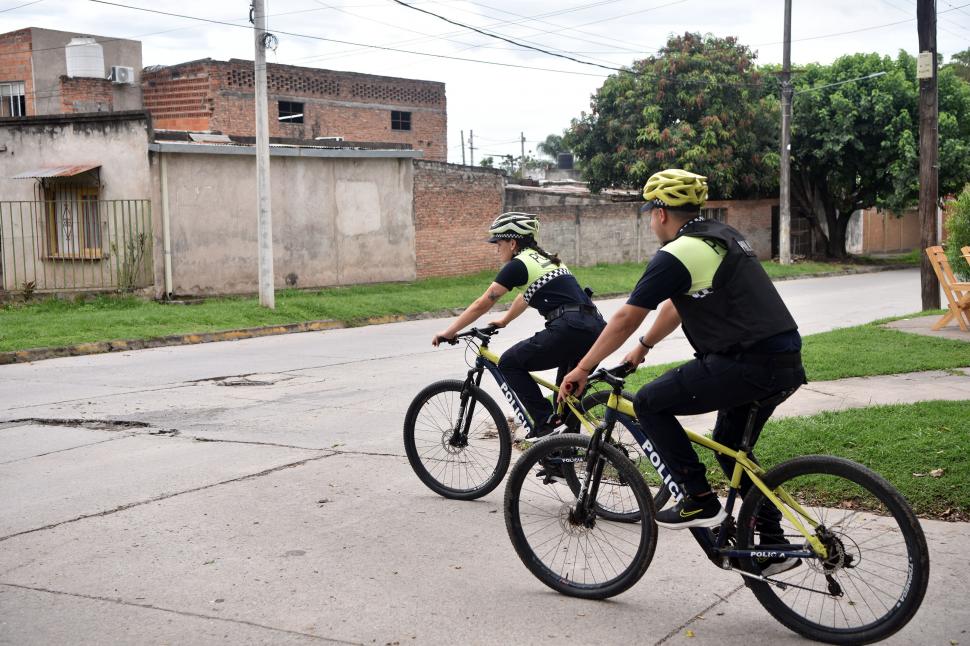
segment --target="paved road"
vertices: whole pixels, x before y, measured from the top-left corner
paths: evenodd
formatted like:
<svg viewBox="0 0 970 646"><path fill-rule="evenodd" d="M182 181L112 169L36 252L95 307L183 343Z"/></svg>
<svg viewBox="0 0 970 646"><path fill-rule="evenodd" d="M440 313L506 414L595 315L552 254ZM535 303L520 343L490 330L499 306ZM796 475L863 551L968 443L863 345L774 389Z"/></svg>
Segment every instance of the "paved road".
<svg viewBox="0 0 970 646"><path fill-rule="evenodd" d="M500 490L473 504L436 498L417 481L403 457L400 435L403 412L416 390L432 380L462 374L461 349L432 349L428 341L444 322L427 320L392 325L66 359L0 368L0 643L542 643L557 640L599 643L639 640L654 643L803 642L768 617L734 575L713 569L683 535L662 531L655 561L639 586L607 603L582 602L551 593L522 568L505 535ZM779 287L806 333L919 310L918 272L913 270L779 283ZM935 559L954 561L953 568L936 568L927 601L914 623L892 641L917 644L966 641L970 615L965 607L965 525L926 523ZM672 338L650 355L653 362L687 357L686 342ZM499 337L499 351L537 326L538 319L523 318ZM609 312L623 301L603 302Z"/></svg>

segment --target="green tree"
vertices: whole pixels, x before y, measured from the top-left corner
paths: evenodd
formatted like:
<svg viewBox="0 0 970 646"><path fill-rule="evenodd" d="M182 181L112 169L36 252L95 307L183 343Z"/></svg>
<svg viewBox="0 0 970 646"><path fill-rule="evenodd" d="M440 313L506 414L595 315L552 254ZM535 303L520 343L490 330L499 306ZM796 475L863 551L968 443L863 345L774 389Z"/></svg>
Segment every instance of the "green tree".
<svg viewBox="0 0 970 646"><path fill-rule="evenodd" d="M494 157L489 156L480 160L480 166L486 168L494 168Z"/></svg>
<svg viewBox="0 0 970 646"><path fill-rule="evenodd" d="M825 240L827 256L845 257L845 231L854 210L878 206L898 213L918 201L919 160L918 89L915 58L902 51L896 59L875 54L844 55L829 66L815 64L807 66L795 78L792 127L792 203L813 225ZM955 192L970 176L970 87L947 69L939 75L940 194ZM878 73L884 74L875 78L863 78Z"/></svg>
<svg viewBox="0 0 970 646"><path fill-rule="evenodd" d="M606 187L639 187L655 171L672 165L708 176L712 198L740 198L772 194L777 188L778 150L777 137L778 93L767 91L762 76L754 64L755 54L735 39L689 33L671 38L657 55L634 62L630 68L608 78L592 98L591 112L574 119L562 142L582 160L585 178L594 192Z"/></svg>
<svg viewBox="0 0 970 646"><path fill-rule="evenodd" d="M949 214L945 223L947 234L946 253L952 269L959 280L965 281L970 280L970 266L962 256L961 248L970 245L970 184L967 184L959 195L956 201L951 205Z"/></svg>
<svg viewBox="0 0 970 646"><path fill-rule="evenodd" d="M555 134L549 134L544 141L537 144L536 148L537 152L550 158L554 161L558 161L558 155L563 152L568 152L568 150L564 145L562 136Z"/></svg>
<svg viewBox="0 0 970 646"><path fill-rule="evenodd" d="M951 69L955 75L964 81L970 82L970 47L951 56L950 62L943 65L943 69Z"/></svg>

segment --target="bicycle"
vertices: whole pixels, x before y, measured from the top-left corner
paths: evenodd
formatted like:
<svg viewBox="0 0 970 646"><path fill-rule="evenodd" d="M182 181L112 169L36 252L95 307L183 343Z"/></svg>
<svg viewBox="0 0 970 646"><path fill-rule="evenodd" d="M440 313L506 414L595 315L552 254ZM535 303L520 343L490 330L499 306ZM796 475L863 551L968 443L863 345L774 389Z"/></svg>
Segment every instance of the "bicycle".
<svg viewBox="0 0 970 646"><path fill-rule="evenodd" d="M708 558L721 569L737 571L763 607L787 628L812 639L839 644L862 644L884 639L902 628L918 610L926 590L929 572L929 556L921 525L906 500L885 479L864 466L841 458L817 455L796 457L766 471L750 458L755 415L760 407L779 404L794 391L785 391L752 403L739 450L734 450L688 430L691 442L734 460L726 497L727 519L715 529L689 529ZM652 498L635 467L607 443L615 423L624 419L662 476L666 468L635 419L632 403L622 394L626 369L598 370L594 374L611 386L603 422L589 438L561 435L535 444L521 456L510 474L504 501L507 531L522 562L542 583L566 595L600 600L624 592L643 576L653 557L657 536ZM595 502L602 475L607 470L624 473L637 506L637 522L604 518ZM557 454L569 454L582 482L578 492L571 486L539 485L529 475L537 464ZM743 475L753 483L734 520L733 512ZM681 494L675 482L664 477L671 494L678 500ZM769 526L781 516L782 535Z"/></svg>
<svg viewBox="0 0 970 646"><path fill-rule="evenodd" d="M432 383L418 393L406 412L404 426L404 445L409 462L420 480L434 492L451 499L472 500L490 493L503 479L510 463L513 435L508 422L495 400L480 387L485 370L491 374L513 412L513 419L529 433L535 426L498 367L499 357L489 349L490 338L498 333L498 328L491 326L472 328L457 335L449 343L456 344L463 339L476 356L464 380L444 380ZM608 391L590 392L581 397L570 396L556 411L566 419L565 432L593 431L600 422L598 413L608 401ZM611 517L636 519L635 512L624 511L624 482L616 481L611 500L600 500L600 512ZM611 441L622 454L636 460L645 459L633 443L630 435L621 429ZM532 378L542 387L558 395L558 386L532 373ZM561 477L578 490L579 478L567 468ZM667 489L659 489L656 495L656 504L661 507L670 498Z"/></svg>

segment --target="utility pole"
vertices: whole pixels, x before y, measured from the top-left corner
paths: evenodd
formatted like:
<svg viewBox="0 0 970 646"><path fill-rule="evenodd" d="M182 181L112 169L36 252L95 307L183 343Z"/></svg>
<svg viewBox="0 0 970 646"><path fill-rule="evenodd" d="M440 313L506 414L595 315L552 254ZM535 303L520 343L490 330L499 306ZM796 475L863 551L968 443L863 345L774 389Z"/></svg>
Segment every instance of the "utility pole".
<svg viewBox="0 0 970 646"><path fill-rule="evenodd" d="M521 149L520 166L520 175L523 179L525 176L525 144L526 140L524 136L524 132L520 132L520 145Z"/></svg>
<svg viewBox="0 0 970 646"><path fill-rule="evenodd" d="M465 148L464 133L462 129L460 132L461 145L462 155L462 165L464 166L466 162L465 155Z"/></svg>
<svg viewBox="0 0 970 646"><path fill-rule="evenodd" d="M469 141L470 165L474 166L474 141L473 130L470 130Z"/></svg>
<svg viewBox="0 0 970 646"><path fill-rule="evenodd" d="M785 0L784 26L783 65L781 75L781 104L782 110L781 125L780 176L779 241L779 263L785 265L791 264L791 238L790 234L791 212L790 185L791 109L793 90L791 79L791 8L792 0Z"/></svg>
<svg viewBox="0 0 970 646"><path fill-rule="evenodd" d="M256 148L258 225L258 277L260 305L275 310L272 225L272 218L270 196L270 163L268 138L268 107L266 67L266 42L267 36L264 0L252 0L255 50L255 62L254 66L255 84Z"/></svg>
<svg viewBox="0 0 970 646"><path fill-rule="evenodd" d="M920 88L919 109L919 209L921 250L938 243L938 232L936 227L938 203L938 120L936 20L936 0L917 0L917 12L919 53L917 76ZM921 294L923 310L940 308L939 284L926 253L921 253Z"/></svg>

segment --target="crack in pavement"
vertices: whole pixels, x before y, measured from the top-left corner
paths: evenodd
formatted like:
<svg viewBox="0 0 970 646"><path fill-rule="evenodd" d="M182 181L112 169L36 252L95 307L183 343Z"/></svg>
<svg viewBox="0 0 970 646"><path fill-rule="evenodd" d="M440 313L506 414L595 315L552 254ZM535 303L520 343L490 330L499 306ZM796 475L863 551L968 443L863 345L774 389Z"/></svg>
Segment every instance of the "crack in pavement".
<svg viewBox="0 0 970 646"><path fill-rule="evenodd" d="M741 583L727 594L723 597L714 592L718 599L694 615L688 620L680 626L674 629L659 640L654 643L654 646L659 646L672 638L703 617L703 615L710 611L719 605L729 602L728 598L732 596L745 587L744 583Z"/></svg>
<svg viewBox="0 0 970 646"><path fill-rule="evenodd" d="M44 453L33 455L6 461L0 462L0 466L6 465L59 453L84 448L131 437L136 437L137 434L126 433L108 439L55 450Z"/></svg>
<svg viewBox="0 0 970 646"><path fill-rule="evenodd" d="M327 643L362 646L363 642L355 642L325 637L303 632L280 628L241 619L234 619L200 613L157 606L152 604L127 601L117 598L112 598L50 589L5 582L0 582L0 585L10 588L83 599L114 604L127 607L134 607L168 613L186 617L198 618L248 626L280 633L304 637Z"/></svg>
<svg viewBox="0 0 970 646"><path fill-rule="evenodd" d="M316 456L274 467L252 474L242 476L181 491L163 494L139 501L124 504L111 509L93 513L83 514L73 518L53 523L40 527L21 531L5 536L0 536L0 542L21 536L47 530L86 519L106 516L140 506L186 494L192 493L224 485L261 477L286 469L299 467L311 462L334 456L337 453L329 453L325 455Z"/></svg>

